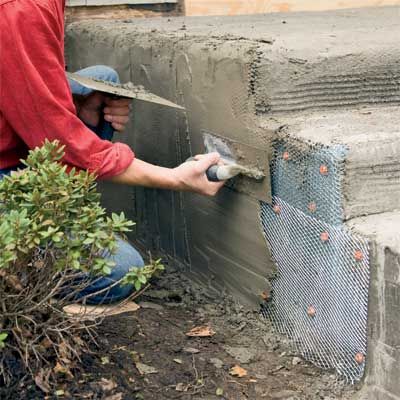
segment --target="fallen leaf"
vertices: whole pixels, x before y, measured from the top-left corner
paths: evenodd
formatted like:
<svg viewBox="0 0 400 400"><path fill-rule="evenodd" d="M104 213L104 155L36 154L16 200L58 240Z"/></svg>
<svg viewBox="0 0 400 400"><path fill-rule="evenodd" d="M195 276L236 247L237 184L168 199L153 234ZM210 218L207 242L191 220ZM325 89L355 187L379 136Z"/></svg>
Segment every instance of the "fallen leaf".
<svg viewBox="0 0 400 400"><path fill-rule="evenodd" d="M129 355L130 354L132 358L135 363L135 364L140 361L140 357L138 353L135 351L129 351Z"/></svg>
<svg viewBox="0 0 400 400"><path fill-rule="evenodd" d="M175 388L175 390L180 392L184 392L188 391L190 385L189 385L182 383L178 383Z"/></svg>
<svg viewBox="0 0 400 400"><path fill-rule="evenodd" d="M98 383L100 387L101 387L103 391L108 392L106 391L111 391L117 387L117 383L112 380L107 379L103 378L102 378L100 382Z"/></svg>
<svg viewBox="0 0 400 400"><path fill-rule="evenodd" d="M48 381L50 373L50 371L45 375L44 371L42 370L35 376L34 380L36 385L45 393L49 393L51 389Z"/></svg>
<svg viewBox="0 0 400 400"><path fill-rule="evenodd" d="M214 335L215 335L215 333L211 328L210 326L198 326L200 327L195 327L188 332L187 331L186 336L191 337L210 337Z"/></svg>
<svg viewBox="0 0 400 400"><path fill-rule="evenodd" d="M38 269L42 269L44 266L44 262L42 260L38 260L33 263L34 267Z"/></svg>
<svg viewBox="0 0 400 400"><path fill-rule="evenodd" d="M122 393L118 393L110 396L105 397L104 400L122 400L123 393L122 395Z"/></svg>
<svg viewBox="0 0 400 400"><path fill-rule="evenodd" d="M156 303L148 302L140 302L139 305L141 308L146 309L152 309L157 311L161 311L165 309L164 308L163 306Z"/></svg>
<svg viewBox="0 0 400 400"><path fill-rule="evenodd" d="M136 362L136 367L141 375L154 374L158 373L158 371L153 367L140 362Z"/></svg>
<svg viewBox="0 0 400 400"><path fill-rule="evenodd" d="M191 354L195 354L200 353L200 350L195 348L187 347L186 347L182 349L183 352Z"/></svg>
<svg viewBox="0 0 400 400"><path fill-rule="evenodd" d="M182 364L184 362L180 359L173 359L174 362L180 364Z"/></svg>
<svg viewBox="0 0 400 400"><path fill-rule="evenodd" d="M218 387L216 390L216 395L218 396L222 396L224 392L223 389Z"/></svg>
<svg viewBox="0 0 400 400"><path fill-rule="evenodd" d="M51 348L53 344L52 343L48 338L44 338L40 343L40 345L44 347L46 349L47 349Z"/></svg>
<svg viewBox="0 0 400 400"><path fill-rule="evenodd" d="M58 396L64 396L65 393L64 390L60 389L58 390L56 390L55 395Z"/></svg>
<svg viewBox="0 0 400 400"><path fill-rule="evenodd" d="M57 360L57 362L54 368L53 367L53 372L57 374L65 375L67 377L71 379L75 378L74 377L69 368L63 365L59 362Z"/></svg>
<svg viewBox="0 0 400 400"><path fill-rule="evenodd" d="M70 355L70 351L68 347L65 342L63 342L59 344L58 351L60 355L60 357L68 361L65 362L69 363L71 362L68 359L69 353Z"/></svg>
<svg viewBox="0 0 400 400"><path fill-rule="evenodd" d="M100 305L93 305L71 304L64 307L63 310L67 315L72 316L79 317L82 319L90 320L95 319L99 317L105 317L124 313L137 311L140 307L139 305L131 301L126 303L122 305L119 304L110 306Z"/></svg>
<svg viewBox="0 0 400 400"><path fill-rule="evenodd" d="M243 368L238 365L236 365L230 369L229 374L233 376L236 376L240 378L247 376L247 371Z"/></svg>
<svg viewBox="0 0 400 400"><path fill-rule="evenodd" d="M105 357L101 357L101 363L104 365L106 365L110 363L109 357L107 356L103 356Z"/></svg>

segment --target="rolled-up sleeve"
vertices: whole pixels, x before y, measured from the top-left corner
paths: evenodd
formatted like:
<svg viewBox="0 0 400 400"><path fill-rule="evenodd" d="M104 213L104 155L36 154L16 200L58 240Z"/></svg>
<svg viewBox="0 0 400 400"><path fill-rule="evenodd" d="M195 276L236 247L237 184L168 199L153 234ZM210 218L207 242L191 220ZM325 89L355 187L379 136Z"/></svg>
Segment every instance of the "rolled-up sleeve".
<svg viewBox="0 0 400 400"><path fill-rule="evenodd" d="M64 28L62 2L55 0L42 1L27 0L23 1L10 1L1 6L0 31L0 109L7 121L30 149L40 146L45 140L57 140L65 146L64 162L82 169L86 169L97 174L99 178L111 177L122 173L134 159L134 153L126 144L109 142L101 139L81 122L77 116L64 68Z"/></svg>

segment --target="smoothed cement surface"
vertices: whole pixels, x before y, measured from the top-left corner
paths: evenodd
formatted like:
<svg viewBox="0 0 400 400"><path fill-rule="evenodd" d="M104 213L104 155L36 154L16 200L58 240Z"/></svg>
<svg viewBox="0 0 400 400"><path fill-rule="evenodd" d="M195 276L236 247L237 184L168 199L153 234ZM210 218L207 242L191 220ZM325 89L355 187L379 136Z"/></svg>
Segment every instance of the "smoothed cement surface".
<svg viewBox="0 0 400 400"><path fill-rule="evenodd" d="M369 318L370 322L367 364L367 373L364 386L359 394L358 399L379 400L400 400L400 381L399 377L400 355L400 228L400 212L393 212L368 216L354 219L348 222L348 226L357 233L369 238L371 242L372 270L372 282L370 290L370 305Z"/></svg>
<svg viewBox="0 0 400 400"><path fill-rule="evenodd" d="M186 107L186 113L168 109L138 101L134 103L133 121L126 134L119 138L130 144L138 157L152 163L169 167L175 167L192 155L204 152L202 129L213 132L269 152L272 130L261 130L257 127L254 105L248 86L249 66L253 60L253 44L242 45L222 39L218 42L218 52L214 47L195 38L182 40L160 35L156 32L138 31L135 23L126 24L90 22L70 25L67 37L68 66L71 71L93 64L104 64L114 67L119 73L122 81L132 81L161 96ZM269 280L275 271L259 222L259 204L252 194L251 185L256 187L259 183L243 179L242 183L245 193L241 194L229 188L224 188L216 198L205 198L200 196L139 188L111 188L104 191L108 208L123 210L137 222L137 236L147 248L161 250L189 267L195 277L235 293L243 302L256 306L262 301L261 294L270 291ZM267 169L270 161L267 156L262 162Z"/></svg>

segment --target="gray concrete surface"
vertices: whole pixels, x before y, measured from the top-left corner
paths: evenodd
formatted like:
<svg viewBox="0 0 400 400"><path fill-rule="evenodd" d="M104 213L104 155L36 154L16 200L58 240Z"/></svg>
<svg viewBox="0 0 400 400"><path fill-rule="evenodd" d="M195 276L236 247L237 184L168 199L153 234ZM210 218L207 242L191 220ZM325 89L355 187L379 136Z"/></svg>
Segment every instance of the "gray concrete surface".
<svg viewBox="0 0 400 400"><path fill-rule="evenodd" d="M400 400L400 375L399 371L400 363L400 236L400 212L392 212L353 219L348 223L349 227L359 234L369 238L371 242L372 270L372 282L370 290L369 333L369 338L367 362L367 373L364 386L356 398L363 400Z"/></svg>
<svg viewBox="0 0 400 400"><path fill-rule="evenodd" d="M90 22L71 25L67 31L67 61L70 71L98 63L110 65L118 70L123 81L131 81L186 107L186 115L136 101L133 120L126 134L119 137L134 148L138 157L157 164L173 167L191 155L202 151L201 129L206 129L270 151L272 141L282 136L302 141L304 145L342 143L348 147L343 178L343 213L349 227L371 239L373 272L370 305L370 333L367 379L359 395L368 400L399 400L400 390L398 381L399 353L399 238L398 234L400 201L400 136L398 112L400 108L400 7L320 13L277 14L264 16L160 19L111 22ZM259 204L252 198L226 187L216 199L154 190L114 187L107 184L103 189L106 204L112 209L122 210L138 223L136 237L149 249L161 250L188 267L195 278L231 291L244 303L258 305L261 292L270 288L269 279L276 273L259 226Z"/></svg>
<svg viewBox="0 0 400 400"><path fill-rule="evenodd" d="M184 161L190 156L204 151L201 129L206 129L228 137L269 151L272 130L261 130L257 127L254 106L248 85L248 65L252 63L254 43L243 44L221 38L210 43L204 43L197 38L176 39L146 30L139 31L135 23L103 23L91 22L71 25L67 35L68 68L72 71L91 64L107 64L117 69L123 82L130 80L137 84L141 84L151 91L186 107L187 112L183 113L153 105L136 102L134 106L134 118L127 134L120 138L131 145L138 157L156 164L173 167ZM187 265L195 277L232 291L245 302L254 306L261 302L261 293L270 291L269 279L275 272L259 223L259 205L256 199L225 187L217 198L210 199L190 194L182 194L138 188L113 188L105 191L109 208L124 209L137 223L137 236L147 248L160 250ZM247 180L246 185L259 185ZM269 161L267 157L263 162L268 167Z"/></svg>
<svg viewBox="0 0 400 400"><path fill-rule="evenodd" d="M306 146L318 143L328 146L342 143L347 149L342 186L342 200L343 216L345 220L364 215L400 210L400 106L392 106L371 106L359 108L323 110L305 113L288 114L277 117L266 116L260 119L261 126L271 129L274 125L279 132L278 136L290 140L297 139Z"/></svg>

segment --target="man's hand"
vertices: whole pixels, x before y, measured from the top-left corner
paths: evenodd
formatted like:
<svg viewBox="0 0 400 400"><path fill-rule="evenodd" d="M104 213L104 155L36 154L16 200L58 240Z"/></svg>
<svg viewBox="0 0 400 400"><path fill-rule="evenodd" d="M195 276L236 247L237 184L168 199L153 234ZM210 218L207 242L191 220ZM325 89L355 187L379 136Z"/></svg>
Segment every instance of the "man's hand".
<svg viewBox="0 0 400 400"><path fill-rule="evenodd" d="M206 174L207 169L213 165L221 163L219 153L210 153L208 154L198 155L194 157L197 161L189 161L182 164L173 170L176 177L178 186L176 190L186 191L190 191L209 196L214 196L224 184L224 182L210 182L207 177Z"/></svg>
<svg viewBox="0 0 400 400"><path fill-rule="evenodd" d="M171 169L157 166L150 164L139 159L135 159L125 171L118 175L109 179L115 182L124 184L135 185L163 189L169 189L183 191L190 191L209 196L214 196L224 184L224 182L210 182L205 173L210 166L221 163L219 153L212 153L208 154L195 156L196 161L188 161L175 168Z"/></svg>
<svg viewBox="0 0 400 400"><path fill-rule="evenodd" d="M77 114L80 119L87 124L93 126L98 126L104 114L104 120L109 121L115 130L120 132L124 130L129 118L131 100L123 98L119 99L114 99L99 92L95 91L87 96L74 96L74 102L77 109Z"/></svg>

